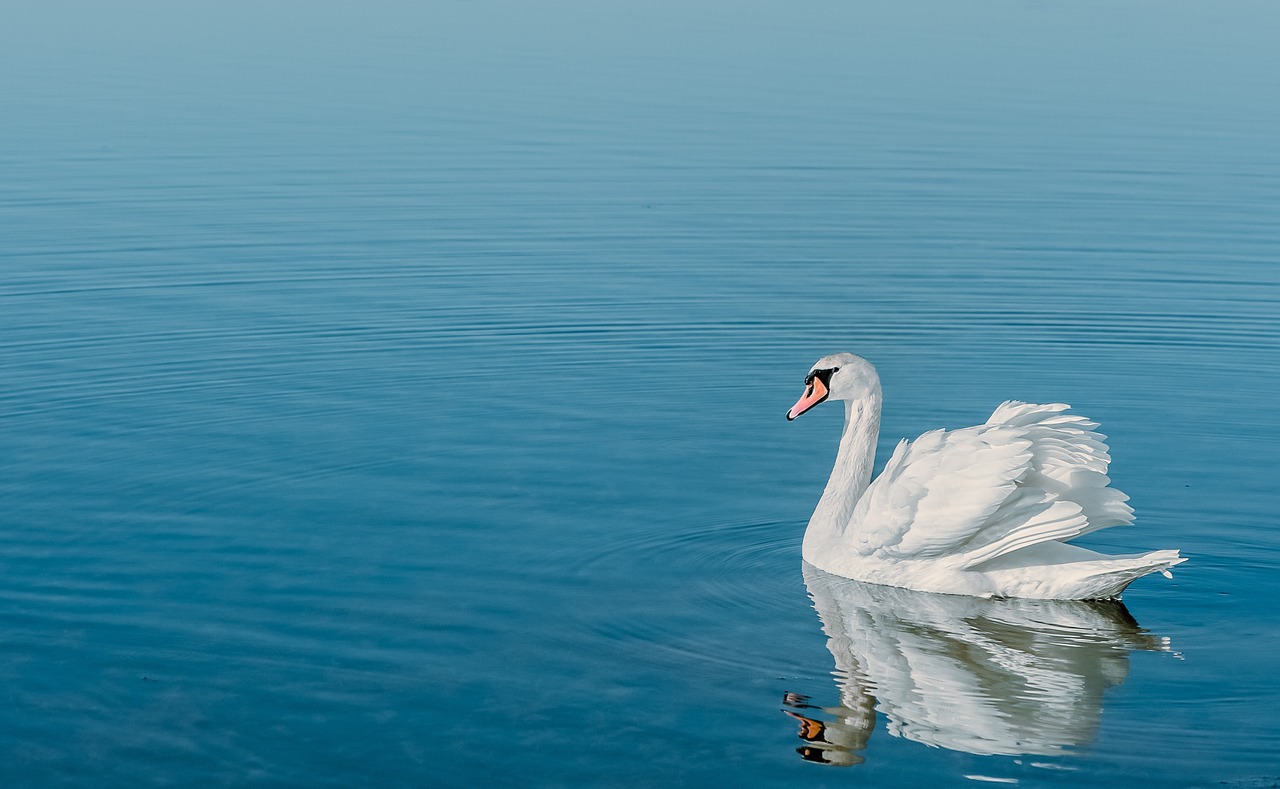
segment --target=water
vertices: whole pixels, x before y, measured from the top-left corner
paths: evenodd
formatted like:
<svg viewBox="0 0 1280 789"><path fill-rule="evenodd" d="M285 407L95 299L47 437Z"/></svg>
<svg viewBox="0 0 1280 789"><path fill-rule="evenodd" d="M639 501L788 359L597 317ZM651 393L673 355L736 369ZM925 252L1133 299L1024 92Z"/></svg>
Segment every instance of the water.
<svg viewBox="0 0 1280 789"><path fill-rule="evenodd" d="M166 6L64 3L6 12L0 31L0 636L0 771L7 785L868 785L1269 785L1280 777L1276 406L1280 369L1280 61L1274 53L1275 8L1265 3L973 4L653 4L485 3ZM782 419L813 359L843 349L875 361L887 390L880 460L899 437L982 421L1003 398L1071 402L1111 435L1114 483L1132 496L1137 524L1086 538L1105 551L1180 548L1192 559L1171 580L1144 578L1126 594L1127 610L945 601L870 603L857 588L802 575L799 538L834 457L840 409L821 407L790 426Z"/></svg>

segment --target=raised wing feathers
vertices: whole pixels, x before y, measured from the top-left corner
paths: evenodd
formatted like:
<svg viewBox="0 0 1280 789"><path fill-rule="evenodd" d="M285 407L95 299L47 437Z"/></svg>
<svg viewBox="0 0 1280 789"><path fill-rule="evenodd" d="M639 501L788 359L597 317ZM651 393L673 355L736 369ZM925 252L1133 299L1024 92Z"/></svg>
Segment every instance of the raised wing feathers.
<svg viewBox="0 0 1280 789"><path fill-rule="evenodd" d="M1097 424L1080 416L1061 413L1069 407L1062 404L1038 405L1013 401L1002 404L984 425L952 431L932 431L911 442L901 441L880 475L858 501L845 536L860 554L903 560L956 556L965 567L1047 540L1067 540L1096 529L1131 521L1132 512L1123 493L1110 488L1105 473L1110 460L1104 436L1093 431Z"/></svg>
<svg viewBox="0 0 1280 789"><path fill-rule="evenodd" d="M1126 504L1129 496L1111 487L1107 471L1111 460L1106 443L1106 436L1096 431L1097 423L1082 416L1062 413L1070 407L1064 404L1038 405L1009 400L997 408L986 424L1025 429L1024 436L1033 442L1032 468L1022 484L1044 490L1058 499L1078 503L1088 524L1080 534L1132 522L1133 510Z"/></svg>

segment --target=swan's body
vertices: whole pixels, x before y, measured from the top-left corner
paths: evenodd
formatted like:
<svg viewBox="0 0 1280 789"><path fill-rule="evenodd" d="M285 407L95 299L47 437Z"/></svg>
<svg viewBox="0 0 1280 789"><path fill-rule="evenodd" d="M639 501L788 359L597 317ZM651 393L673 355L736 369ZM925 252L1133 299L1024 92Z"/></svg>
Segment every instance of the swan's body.
<svg viewBox="0 0 1280 789"><path fill-rule="evenodd" d="M1104 599L1117 597L1135 579L1186 561L1174 549L1127 555L1105 555L1066 542L1094 530L1132 522L1126 495L1109 486L1107 448L1093 421L1067 413L1064 404L1037 405L1011 401L1000 405L984 425L949 431L937 430L899 444L878 478L871 480L882 398L878 376L869 361L845 352L822 358L810 371L806 393L787 415L790 420L826 399L846 400L846 419L833 472L806 530L802 557L812 565L842 577L924 591L969 595L1055 599Z"/></svg>

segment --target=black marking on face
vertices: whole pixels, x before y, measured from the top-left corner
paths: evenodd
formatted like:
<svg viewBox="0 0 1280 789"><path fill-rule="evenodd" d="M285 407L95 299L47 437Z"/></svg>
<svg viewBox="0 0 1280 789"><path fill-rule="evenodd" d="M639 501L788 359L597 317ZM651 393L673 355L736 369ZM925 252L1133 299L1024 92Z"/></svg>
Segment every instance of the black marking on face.
<svg viewBox="0 0 1280 789"><path fill-rule="evenodd" d="M806 386L811 386L814 379L816 378L822 381L823 384L829 391L830 387L830 380L833 374L841 368L838 367L824 369L811 371L806 377L804 382Z"/></svg>

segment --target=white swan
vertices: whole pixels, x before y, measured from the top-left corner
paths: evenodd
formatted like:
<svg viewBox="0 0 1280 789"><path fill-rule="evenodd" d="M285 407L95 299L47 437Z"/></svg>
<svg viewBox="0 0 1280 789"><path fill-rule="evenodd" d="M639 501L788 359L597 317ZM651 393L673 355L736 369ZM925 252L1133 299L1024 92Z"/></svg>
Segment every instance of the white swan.
<svg viewBox="0 0 1280 789"><path fill-rule="evenodd" d="M1012 401L1002 403L984 425L950 431L932 430L912 442L901 441L878 478L871 482L882 398L878 375L871 364L857 355L842 353L821 358L809 371L804 394L786 415L789 421L827 399L846 401L846 419L834 468L805 532L802 551L805 561L828 572L857 580L924 591L966 595L1055 599L1115 599L1135 579L1186 561L1174 549L1127 555L1104 555L1065 542L1092 531L1133 521L1126 495L1109 487L1107 448L1095 422L1067 413L1065 404L1036 405Z"/></svg>

